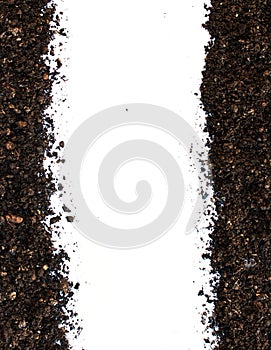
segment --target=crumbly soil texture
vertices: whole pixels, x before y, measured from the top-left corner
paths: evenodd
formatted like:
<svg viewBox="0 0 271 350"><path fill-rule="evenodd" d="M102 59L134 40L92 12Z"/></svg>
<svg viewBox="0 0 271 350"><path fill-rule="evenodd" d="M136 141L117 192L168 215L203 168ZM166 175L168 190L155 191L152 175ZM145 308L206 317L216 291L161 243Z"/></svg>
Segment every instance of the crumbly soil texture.
<svg viewBox="0 0 271 350"><path fill-rule="evenodd" d="M209 31L211 39L206 49L206 62L201 88L201 100L207 116L206 130L209 134L209 156L212 169L214 197L217 216L213 219L209 256L213 272L219 275L220 279L212 282L213 290L216 294L213 317L209 318L209 326L217 337L218 344L213 347L220 350L271 350L271 344L271 0L211 0L211 6L207 8L208 18L204 26Z"/></svg>
<svg viewBox="0 0 271 350"><path fill-rule="evenodd" d="M55 141L52 120L45 112L52 99L51 94L53 81L57 75L56 71L51 75L44 58L48 53L48 46L54 34L49 27L55 12L55 6L45 0L0 0L0 30L1 46L0 53L1 69L0 80L1 84L0 97L0 242L0 349L45 350L70 349L67 337L67 325L69 321L66 310L67 304L72 295L72 284L68 279L68 271L65 263L69 259L64 250L56 250L52 241L53 228L44 223L48 217L54 215L50 205L50 197L55 190L55 186L51 173L46 171L43 164L46 153L52 156L50 150ZM56 58L57 68L61 62Z"/></svg>

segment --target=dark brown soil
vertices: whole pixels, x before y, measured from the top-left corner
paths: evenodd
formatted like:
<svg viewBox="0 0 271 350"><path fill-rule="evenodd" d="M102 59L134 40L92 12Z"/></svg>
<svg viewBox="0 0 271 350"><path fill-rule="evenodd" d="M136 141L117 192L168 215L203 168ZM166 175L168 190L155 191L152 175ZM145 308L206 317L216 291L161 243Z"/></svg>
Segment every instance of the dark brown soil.
<svg viewBox="0 0 271 350"><path fill-rule="evenodd" d="M52 121L45 113L46 107L50 104L52 83L57 74L50 75L49 70L42 56L48 53L48 45L52 36L49 25L55 10L53 6L47 7L48 0L0 0L0 29L1 47L0 54L1 68L0 81L1 85L0 96L0 204L0 349L44 350L69 349L64 326L69 320L64 314L69 299L72 295L71 284L68 280L65 265L68 257L64 251L56 252L52 240L52 229L41 222L53 213L50 207L50 196L56 190L52 178L52 174L46 173L43 164L45 152L53 145ZM56 66L60 66L59 59Z"/></svg>
<svg viewBox="0 0 271 350"><path fill-rule="evenodd" d="M207 115L207 130L210 137L210 160L212 167L215 197L215 204L218 216L214 223L211 235L210 258L213 271L221 276L218 284L213 283L214 290L217 294L213 318L210 319L210 326L219 339L219 344L215 349L224 350L271 350L271 344L271 130L271 0L212 0L208 20L205 26L212 38L207 48L206 64L201 87L201 99Z"/></svg>

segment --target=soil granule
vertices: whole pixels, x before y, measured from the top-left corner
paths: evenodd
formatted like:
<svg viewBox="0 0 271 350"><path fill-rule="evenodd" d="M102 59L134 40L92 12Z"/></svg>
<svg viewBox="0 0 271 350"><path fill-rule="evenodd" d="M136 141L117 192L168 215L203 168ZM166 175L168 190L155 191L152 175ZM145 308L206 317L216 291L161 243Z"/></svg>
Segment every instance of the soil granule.
<svg viewBox="0 0 271 350"><path fill-rule="evenodd" d="M69 349L65 325L68 321L66 310L68 300L72 295L71 284L68 280L65 266L68 256L63 250L57 251L53 244L52 237L53 229L45 224L44 220L54 213L50 207L50 197L55 190L55 186L52 180L52 174L46 172L43 163L45 155L55 141L52 131L52 121L45 111L50 104L53 79L58 73L51 74L43 56L48 54L48 46L53 35L50 26L55 9L51 2L44 0L0 0L0 30L1 46L0 53L1 69L0 80L1 84L0 97L0 218L0 349L44 350ZM61 63L56 57L58 69Z"/></svg>
<svg viewBox="0 0 271 350"><path fill-rule="evenodd" d="M211 283L217 298L214 302L214 313L209 325L219 341L214 349L225 350L235 349L242 350L271 350L271 344L271 129L271 1L263 0L212 0L208 19L204 26L209 32L211 39L206 50L206 62L201 89L201 100L207 116L206 130L209 134L209 156L212 169L214 196L217 215L212 226L210 250L210 259L213 272L220 275L220 279Z"/></svg>

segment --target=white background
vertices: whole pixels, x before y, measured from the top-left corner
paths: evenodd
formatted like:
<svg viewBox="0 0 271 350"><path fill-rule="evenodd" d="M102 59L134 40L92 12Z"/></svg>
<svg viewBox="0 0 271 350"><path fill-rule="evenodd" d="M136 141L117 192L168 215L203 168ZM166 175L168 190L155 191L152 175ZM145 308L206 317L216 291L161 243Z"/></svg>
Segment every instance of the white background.
<svg viewBox="0 0 271 350"><path fill-rule="evenodd" d="M83 331L77 341L72 333L69 338L74 349L110 350L199 350L204 348L204 328L201 322L202 304L205 300L197 296L199 289L208 282L208 273L204 276L200 270L203 266L200 236L207 240L207 231L202 229L200 234L196 232L186 236L184 232L196 195L196 175L189 170L189 159L178 143L167 135L160 135L157 130L143 130L130 127L105 136L88 154L81 180L90 209L106 221L120 227L131 226L153 218L166 199L166 186L156 169L142 164L132 164L121 171L116 181L116 188L120 197L126 200L133 200L137 174L144 174L153 186L154 199L144 216L127 221L127 217L117 217L104 208L98 195L97 186L93 181L103 154L112 149L112 145L139 135L158 142L170 151L178 161L184 175L186 187L185 207L176 225L161 239L146 247L125 251L108 249L88 241L73 229L72 225L66 224L60 241L71 254L71 278L81 284L77 297L76 308L82 321ZM62 58L68 57L67 66L62 69L68 78L64 88L67 94L67 104L57 105L57 95L61 86L55 86L55 98L58 114L54 117L61 139L67 140L76 127L92 115L111 106L127 103L150 103L165 107L179 114L201 135L204 121L198 97L193 94L199 90L204 62L204 47L210 39L201 25L205 20L204 16L203 1L195 0L186 1L128 0L63 0L60 5L69 21L62 23L69 29L70 35L65 52L60 53ZM73 242L78 243L74 252Z"/></svg>

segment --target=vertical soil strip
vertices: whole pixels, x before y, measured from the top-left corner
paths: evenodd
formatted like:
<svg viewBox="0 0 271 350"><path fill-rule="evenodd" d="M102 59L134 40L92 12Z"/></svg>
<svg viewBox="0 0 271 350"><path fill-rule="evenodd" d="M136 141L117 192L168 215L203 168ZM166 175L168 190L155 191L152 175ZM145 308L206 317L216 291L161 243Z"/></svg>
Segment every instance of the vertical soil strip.
<svg viewBox="0 0 271 350"><path fill-rule="evenodd" d="M218 217L214 224L211 236L210 257L213 270L220 275L220 282L213 287L217 293L214 314L210 324L219 340L218 349L260 350L271 349L271 183L271 2L266 0L241 0L212 0L208 21L204 24L212 38L207 48L206 65L201 88L202 102L207 115L207 128L210 138L210 161L212 165L216 208Z"/></svg>
<svg viewBox="0 0 271 350"><path fill-rule="evenodd" d="M56 190L51 174L46 172L43 164L45 152L49 150L55 139L51 131L52 121L44 112L51 102L52 79L43 57L48 53L48 46L52 37L50 25L55 10L53 5L48 6L48 0L0 0L0 29L1 47L0 51L1 69L0 79L1 83L0 98L0 213L0 349L30 349L34 350L69 349L64 326L68 319L64 313L69 298L72 294L70 284L64 271L64 264L68 257L64 251L56 252L52 240L52 228L46 226L43 222L48 216L54 214L50 208L50 196ZM52 217L52 222L58 220Z"/></svg>

